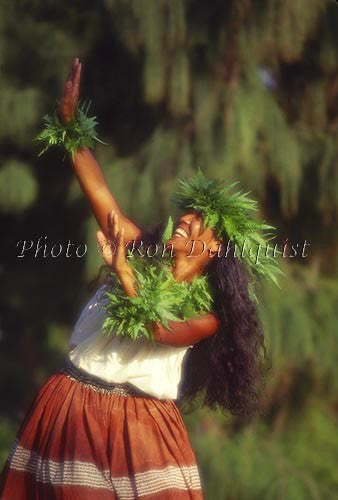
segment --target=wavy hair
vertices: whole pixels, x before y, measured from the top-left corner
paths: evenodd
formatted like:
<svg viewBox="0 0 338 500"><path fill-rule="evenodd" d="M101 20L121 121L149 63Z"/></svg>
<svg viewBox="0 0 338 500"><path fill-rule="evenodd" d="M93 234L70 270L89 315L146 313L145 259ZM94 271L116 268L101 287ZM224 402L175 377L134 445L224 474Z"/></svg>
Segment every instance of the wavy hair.
<svg viewBox="0 0 338 500"><path fill-rule="evenodd" d="M260 396L265 383L265 375L270 368L267 356L264 338L255 303L251 300L248 290L248 277L242 262L232 252L225 256L215 256L206 269L207 274L214 301L214 307L213 311L218 318L220 327L216 334L195 344L193 348L189 349L185 357L181 382L179 403L187 411L193 407L193 403L199 400L203 405L213 409L219 407L223 412L227 410L237 416L250 416L257 412L262 413Z"/></svg>

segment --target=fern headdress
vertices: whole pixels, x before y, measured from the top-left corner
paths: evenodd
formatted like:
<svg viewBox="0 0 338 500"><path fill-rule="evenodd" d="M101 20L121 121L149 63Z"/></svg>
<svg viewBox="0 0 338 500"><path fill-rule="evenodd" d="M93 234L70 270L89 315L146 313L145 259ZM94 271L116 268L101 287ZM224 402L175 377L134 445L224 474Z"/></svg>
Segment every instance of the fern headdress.
<svg viewBox="0 0 338 500"><path fill-rule="evenodd" d="M186 211L193 210L202 214L205 225L214 230L218 237L223 243L227 239L237 247L235 255L243 261L249 275L250 291L255 298L254 285L257 277L265 278L272 281L278 286L277 276L283 274L276 258L276 250L272 256L272 248L267 245L274 237L275 228L254 218L252 213L258 210L257 202L249 197L247 193L240 191L232 192L236 182L225 187L222 181L214 179L207 179L200 170L192 179L183 179L178 181L178 189L174 197L174 201L178 208Z"/></svg>

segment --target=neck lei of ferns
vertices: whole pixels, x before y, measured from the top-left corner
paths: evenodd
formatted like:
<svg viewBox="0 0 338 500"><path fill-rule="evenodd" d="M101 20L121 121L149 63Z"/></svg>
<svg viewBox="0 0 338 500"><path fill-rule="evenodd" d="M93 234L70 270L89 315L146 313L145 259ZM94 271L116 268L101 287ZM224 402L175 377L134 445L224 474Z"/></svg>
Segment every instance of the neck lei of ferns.
<svg viewBox="0 0 338 500"><path fill-rule="evenodd" d="M133 339L145 338L150 341L154 341L153 335L147 325L153 322L159 322L170 330L169 321L183 321L209 312L212 308L212 299L206 276L195 277L191 282L177 282L171 271L171 258L149 258L133 257L130 262L138 282L138 295L134 297L127 297L118 279L112 273L112 290L106 292L107 301L105 306L107 314L103 327L103 331L107 336L112 334L123 337L129 337Z"/></svg>

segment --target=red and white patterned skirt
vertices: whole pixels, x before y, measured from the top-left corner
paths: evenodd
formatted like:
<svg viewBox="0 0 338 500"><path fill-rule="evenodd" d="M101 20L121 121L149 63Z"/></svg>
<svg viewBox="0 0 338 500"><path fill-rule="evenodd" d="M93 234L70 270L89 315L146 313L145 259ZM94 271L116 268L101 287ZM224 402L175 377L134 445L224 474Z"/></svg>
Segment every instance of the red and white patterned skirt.
<svg viewBox="0 0 338 500"><path fill-rule="evenodd" d="M51 376L36 397L19 431L1 476L0 485L0 500L89 500L178 499L203 499L198 469L194 453L190 445L184 423L175 403L171 400L161 400L143 395L135 395L125 385L118 387L83 378L81 374L68 369Z"/></svg>

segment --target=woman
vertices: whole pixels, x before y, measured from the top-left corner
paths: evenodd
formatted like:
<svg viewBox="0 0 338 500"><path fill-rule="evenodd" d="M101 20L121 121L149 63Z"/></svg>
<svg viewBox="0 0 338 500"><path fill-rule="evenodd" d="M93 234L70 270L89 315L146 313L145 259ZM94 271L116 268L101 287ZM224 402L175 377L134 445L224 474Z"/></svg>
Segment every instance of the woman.
<svg viewBox="0 0 338 500"><path fill-rule="evenodd" d="M194 277L207 274L214 297L214 311L183 322L170 321L170 330L159 323L148 324L156 340L155 344L144 339L134 340L102 335L102 326L105 316L105 284L83 310L70 339L71 349L67 368L52 376L39 392L20 429L1 478L0 495L2 500L31 499L156 499L203 498L196 460L175 400L192 402L197 395L203 395L205 404L212 408L216 406L240 414L251 410L257 402L256 386L261 368L260 349L263 345L263 337L259 327L255 307L248 294L248 280L241 261L232 255L225 259L216 258L221 241L215 231L205 223L207 219L197 210L190 210L179 219L172 237L167 243L174 246L173 274L177 282L191 281ZM125 254L125 242L142 239L142 231L122 213L105 182L100 168L88 148L80 148L71 158L74 170L92 208L100 227L97 236L105 261L115 272L129 298L138 294L137 280ZM73 119L79 93L81 65L75 58L60 106L60 114L65 124ZM187 259L187 245L192 241L199 243L189 253ZM111 240L115 241L117 252L112 251Z"/></svg>

